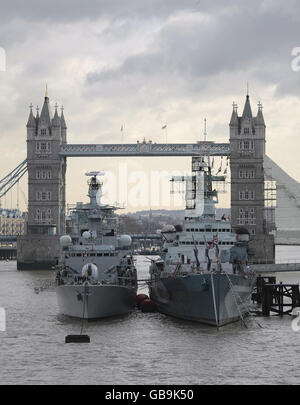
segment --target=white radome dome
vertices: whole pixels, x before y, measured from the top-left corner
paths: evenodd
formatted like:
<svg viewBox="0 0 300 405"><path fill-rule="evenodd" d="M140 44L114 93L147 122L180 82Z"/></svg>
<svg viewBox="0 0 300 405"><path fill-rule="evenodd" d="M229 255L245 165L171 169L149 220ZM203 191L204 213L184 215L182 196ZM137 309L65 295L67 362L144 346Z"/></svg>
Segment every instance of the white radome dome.
<svg viewBox="0 0 300 405"><path fill-rule="evenodd" d="M89 231L85 231L84 233L83 231L82 237L85 239L90 239L91 237L91 232Z"/></svg>
<svg viewBox="0 0 300 405"><path fill-rule="evenodd" d="M128 235L121 235L119 241L121 247L130 247L132 243L132 238Z"/></svg>
<svg viewBox="0 0 300 405"><path fill-rule="evenodd" d="M174 226L172 225L164 225L161 231L161 233L169 233L176 232L176 230Z"/></svg>
<svg viewBox="0 0 300 405"><path fill-rule="evenodd" d="M161 232L168 242L173 242L176 238L176 228L172 225L166 225L162 228Z"/></svg>
<svg viewBox="0 0 300 405"><path fill-rule="evenodd" d="M84 265L82 269L82 276L85 277L90 277L90 276L94 278L98 278L98 269L96 265L92 263L88 263Z"/></svg>
<svg viewBox="0 0 300 405"><path fill-rule="evenodd" d="M72 244L72 240L70 236L68 235L64 235L60 237L60 245L63 247L70 246Z"/></svg>

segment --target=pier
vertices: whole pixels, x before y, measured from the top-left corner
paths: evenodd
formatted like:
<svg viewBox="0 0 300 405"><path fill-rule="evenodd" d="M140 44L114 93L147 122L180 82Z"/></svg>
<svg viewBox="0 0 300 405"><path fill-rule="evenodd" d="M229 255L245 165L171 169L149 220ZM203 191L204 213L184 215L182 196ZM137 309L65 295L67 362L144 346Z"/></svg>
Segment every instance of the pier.
<svg viewBox="0 0 300 405"><path fill-rule="evenodd" d="M10 244L4 245L5 244L0 244L0 260L8 260L6 259L12 260L16 260L17 256L17 250L16 243L12 244Z"/></svg>
<svg viewBox="0 0 300 405"><path fill-rule="evenodd" d="M264 316L269 317L271 313L281 316L286 315L291 315L294 308L300 307L300 297L299 284L292 284L276 283L276 277L268 277L258 276L257 281L256 288L252 295L252 300L261 306L262 312L260 313Z"/></svg>
<svg viewBox="0 0 300 405"><path fill-rule="evenodd" d="M266 274L282 272L295 272L300 271L300 262L288 262L286 263L276 263L272 264L268 263L264 264L253 264L249 266L252 271L254 271L259 274Z"/></svg>

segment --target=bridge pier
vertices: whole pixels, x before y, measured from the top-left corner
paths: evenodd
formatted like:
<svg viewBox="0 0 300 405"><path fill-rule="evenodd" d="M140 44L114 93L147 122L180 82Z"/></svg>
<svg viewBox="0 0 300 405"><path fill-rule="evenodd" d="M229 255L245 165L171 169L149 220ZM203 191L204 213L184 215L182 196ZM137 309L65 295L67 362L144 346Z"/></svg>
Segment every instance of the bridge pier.
<svg viewBox="0 0 300 405"><path fill-rule="evenodd" d="M24 235L18 237L17 242L17 270L48 270L53 268L57 263L59 256L60 250L59 239L59 235L42 235L44 236L36 235Z"/></svg>

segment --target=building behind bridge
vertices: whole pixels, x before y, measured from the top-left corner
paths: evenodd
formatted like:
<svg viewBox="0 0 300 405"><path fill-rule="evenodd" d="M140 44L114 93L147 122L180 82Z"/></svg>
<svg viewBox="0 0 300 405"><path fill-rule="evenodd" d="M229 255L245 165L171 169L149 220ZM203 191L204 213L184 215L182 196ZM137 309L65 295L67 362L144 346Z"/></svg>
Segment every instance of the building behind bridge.
<svg viewBox="0 0 300 405"><path fill-rule="evenodd" d="M0 209L0 235L22 235L25 233L27 218L27 214L22 212L17 209Z"/></svg>

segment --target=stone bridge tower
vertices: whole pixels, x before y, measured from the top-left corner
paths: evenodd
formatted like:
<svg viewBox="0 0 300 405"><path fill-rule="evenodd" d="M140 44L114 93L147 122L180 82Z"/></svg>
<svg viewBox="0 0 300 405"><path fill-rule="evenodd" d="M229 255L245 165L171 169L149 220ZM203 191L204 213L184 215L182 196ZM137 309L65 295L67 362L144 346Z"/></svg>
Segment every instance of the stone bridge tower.
<svg viewBox="0 0 300 405"><path fill-rule="evenodd" d="M233 103L233 109L229 126L230 128L230 145L231 153L230 157L231 177L231 215L233 228L244 227L249 231L250 237L250 249L254 254L253 261L260 262L273 262L275 249L274 240L274 236L269 234L268 228L265 217L265 206L264 167L263 165L265 153L265 130L266 128L262 111L262 105L258 103L258 111L255 118L252 114L249 95L247 94L242 116L238 116L237 109L237 105Z"/></svg>
<svg viewBox="0 0 300 405"><path fill-rule="evenodd" d="M18 269L45 269L50 268L54 265L59 254L59 237L64 233L65 225L65 188L66 158L59 156L61 145L67 141L67 128L64 117L63 109L59 117L56 104L54 116L52 114L47 90L40 116L39 112L34 116L31 105L27 128L27 155L28 177L28 215L27 234L18 239Z"/></svg>

